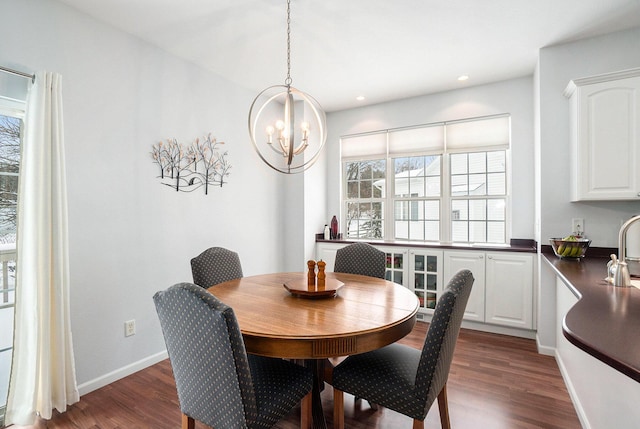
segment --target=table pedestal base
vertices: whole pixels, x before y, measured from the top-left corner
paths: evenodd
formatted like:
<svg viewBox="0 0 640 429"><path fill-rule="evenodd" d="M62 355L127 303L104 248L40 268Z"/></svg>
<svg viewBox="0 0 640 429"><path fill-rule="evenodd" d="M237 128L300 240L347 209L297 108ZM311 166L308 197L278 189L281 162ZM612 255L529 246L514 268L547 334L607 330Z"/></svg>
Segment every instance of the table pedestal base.
<svg viewBox="0 0 640 429"><path fill-rule="evenodd" d="M326 429L327 427L322 404L321 393L323 391L325 382L325 365L331 365L327 359L306 359L304 362L305 367L310 368L314 373L312 393L312 429Z"/></svg>

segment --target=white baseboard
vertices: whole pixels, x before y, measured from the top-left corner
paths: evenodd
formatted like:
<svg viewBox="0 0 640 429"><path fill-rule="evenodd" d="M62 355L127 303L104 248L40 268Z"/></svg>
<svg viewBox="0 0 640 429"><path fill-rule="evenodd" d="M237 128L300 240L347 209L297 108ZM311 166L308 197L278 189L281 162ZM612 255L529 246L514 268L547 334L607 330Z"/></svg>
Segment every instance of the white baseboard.
<svg viewBox="0 0 640 429"><path fill-rule="evenodd" d="M169 357L166 350L133 363L97 378L81 384L78 388L80 396L84 395L107 385L159 362Z"/></svg>
<svg viewBox="0 0 640 429"><path fill-rule="evenodd" d="M461 326L463 328L480 331L492 333L512 336L529 339L535 339L536 331L490 324L478 322L463 320ZM432 316L431 314L421 313L417 313L417 320L423 322L430 323Z"/></svg>
<svg viewBox="0 0 640 429"><path fill-rule="evenodd" d="M498 334L511 336L523 338L528 339L535 339L536 331L523 329L490 324L483 323L463 320L461 326L463 328Z"/></svg>
<svg viewBox="0 0 640 429"><path fill-rule="evenodd" d="M544 355L556 357L556 348L554 347L542 345L539 340L539 336L537 334L536 337L536 344L538 353Z"/></svg>

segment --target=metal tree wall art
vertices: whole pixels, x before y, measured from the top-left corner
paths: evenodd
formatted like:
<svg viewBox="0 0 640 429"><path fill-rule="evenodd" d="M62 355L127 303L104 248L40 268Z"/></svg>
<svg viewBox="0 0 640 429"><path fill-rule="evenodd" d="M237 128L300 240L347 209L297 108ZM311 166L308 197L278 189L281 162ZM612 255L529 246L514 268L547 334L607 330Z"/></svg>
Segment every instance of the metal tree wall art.
<svg viewBox="0 0 640 429"><path fill-rule="evenodd" d="M209 134L202 139L198 138L190 145L186 147L175 139L168 139L153 145L151 155L153 160L160 168L160 178L163 185L174 188L176 191L191 192L203 187L205 194L208 194L209 186L213 185L222 187L230 174L229 171L232 167L227 158L228 152L222 152L219 146L225 142L219 142Z"/></svg>

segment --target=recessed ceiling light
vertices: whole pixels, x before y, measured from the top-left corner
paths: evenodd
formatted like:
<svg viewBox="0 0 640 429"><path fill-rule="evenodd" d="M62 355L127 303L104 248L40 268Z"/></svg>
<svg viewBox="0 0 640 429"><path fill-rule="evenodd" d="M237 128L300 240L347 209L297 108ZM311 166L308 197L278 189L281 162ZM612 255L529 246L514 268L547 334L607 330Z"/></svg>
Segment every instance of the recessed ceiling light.
<svg viewBox="0 0 640 429"><path fill-rule="evenodd" d="M361 101L365 100L365 97L361 95L359 96L357 96L356 99L357 101Z"/></svg>
<svg viewBox="0 0 640 429"><path fill-rule="evenodd" d="M469 76L467 75L461 75L456 79L459 81L465 81L469 79Z"/></svg>

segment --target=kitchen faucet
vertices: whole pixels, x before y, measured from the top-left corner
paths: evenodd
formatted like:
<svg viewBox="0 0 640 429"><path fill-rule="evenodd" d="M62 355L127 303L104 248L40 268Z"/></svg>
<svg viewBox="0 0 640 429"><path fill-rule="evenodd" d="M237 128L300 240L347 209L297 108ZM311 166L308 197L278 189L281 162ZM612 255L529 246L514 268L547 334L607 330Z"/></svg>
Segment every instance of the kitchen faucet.
<svg viewBox="0 0 640 429"><path fill-rule="evenodd" d="M615 269L615 273L613 279L614 286L626 287L631 286L630 274L628 268L626 260L626 237L628 229L636 222L640 220L640 215L637 215L626 221L621 227L619 233L619 247L618 260Z"/></svg>

